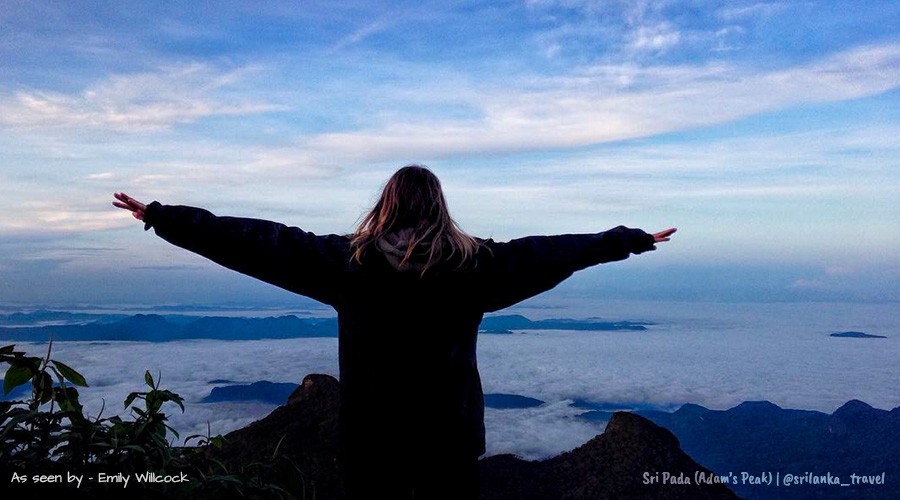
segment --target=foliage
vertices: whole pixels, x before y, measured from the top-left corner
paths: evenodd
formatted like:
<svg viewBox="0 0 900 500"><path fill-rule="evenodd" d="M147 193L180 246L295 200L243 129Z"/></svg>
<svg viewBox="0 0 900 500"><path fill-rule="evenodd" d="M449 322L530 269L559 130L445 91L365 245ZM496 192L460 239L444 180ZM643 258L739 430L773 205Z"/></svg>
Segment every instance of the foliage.
<svg viewBox="0 0 900 500"><path fill-rule="evenodd" d="M131 409L132 420L115 416L101 418L104 409L93 419L86 417L76 387L88 387L86 379L74 369L50 357L52 346L51 339L46 357L28 357L11 345L0 348L0 362L10 365L3 380L4 396L15 388L30 382L32 389L30 399L0 402L0 480L7 484L13 473L30 478L34 475L73 474L96 478L99 472L109 475L122 474L130 479L126 490L119 484L84 480L77 489L74 483L56 486L89 498L126 493L129 498L303 498L302 486L284 480L285 469L291 470L288 478L303 475L286 457L279 457L276 450L270 460L242 465L238 470L231 470L212 453L226 445L224 436L196 435L187 437L183 447L175 447L166 439L170 432L177 439L179 434L168 424L162 405L172 403L184 411L182 396L160 388L160 383L147 371L144 377L148 391L129 393L124 402L125 409ZM184 482L148 483L135 480L137 474L146 473L187 478ZM23 485L19 489L37 494L50 492L42 485ZM272 483L276 477L283 486Z"/></svg>

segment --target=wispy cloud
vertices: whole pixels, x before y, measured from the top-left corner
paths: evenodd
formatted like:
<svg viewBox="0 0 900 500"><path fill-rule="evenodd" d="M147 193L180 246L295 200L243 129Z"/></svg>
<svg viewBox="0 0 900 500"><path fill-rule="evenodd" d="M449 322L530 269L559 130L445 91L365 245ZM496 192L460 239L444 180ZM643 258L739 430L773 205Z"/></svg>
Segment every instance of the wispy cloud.
<svg viewBox="0 0 900 500"><path fill-rule="evenodd" d="M754 4L735 6L730 6L719 9L716 13L720 17L727 20L733 20L751 17L767 17L778 13L788 8L788 4L784 2L759 2Z"/></svg>
<svg viewBox="0 0 900 500"><path fill-rule="evenodd" d="M385 20L376 20L360 28L337 41L328 51L329 54L332 54L350 46L357 44L371 36L384 31L389 27L390 23Z"/></svg>
<svg viewBox="0 0 900 500"><path fill-rule="evenodd" d="M133 225L134 221L128 214L107 209L96 208L92 210L73 210L71 205L58 201L47 201L45 202L33 202L23 205L17 212L14 217L3 217L0 221L0 233L38 230L42 232L91 232L123 228Z"/></svg>
<svg viewBox="0 0 900 500"><path fill-rule="evenodd" d="M668 23L659 23L659 24L647 26L641 26L632 33L630 46L633 50L640 51L645 51L664 52L677 44L681 38L680 32Z"/></svg>
<svg viewBox="0 0 900 500"><path fill-rule="evenodd" d="M838 53L810 64L761 73L725 64L664 66L608 65L573 73L569 80L553 79L530 81L527 88L492 90L480 96L482 119L461 121L434 121L427 123L386 123L376 129L322 134L311 138L307 143L310 149L331 157L336 155L349 161L359 161L494 152L534 151L549 148L567 148L653 135L720 123L759 113L775 111L802 104L846 100L877 94L900 85L900 45L888 44L862 47Z"/></svg>
<svg viewBox="0 0 900 500"><path fill-rule="evenodd" d="M252 72L254 68L223 70L204 63L163 67L154 72L114 75L78 93L70 94L45 90L24 90L0 97L0 124L13 127L50 129L59 128L94 128L126 132L135 132L163 129L179 124L190 123L202 118L212 116L257 114L285 108L271 103L252 101L220 92Z"/></svg>

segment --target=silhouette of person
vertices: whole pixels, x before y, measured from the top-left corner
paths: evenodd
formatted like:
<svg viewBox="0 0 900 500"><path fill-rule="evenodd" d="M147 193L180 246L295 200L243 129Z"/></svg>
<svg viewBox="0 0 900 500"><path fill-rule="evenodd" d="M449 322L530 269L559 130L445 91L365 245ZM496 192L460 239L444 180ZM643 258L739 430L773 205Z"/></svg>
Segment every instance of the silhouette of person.
<svg viewBox="0 0 900 500"><path fill-rule="evenodd" d="M463 232L451 217L438 177L421 165L407 165L390 177L374 207L366 214L354 233L319 235L272 221L215 215L201 208L152 202L147 206L123 193L116 193L113 205L128 210L166 241L201 255L231 269L332 306L337 311L339 327L340 413L340 464L347 498L438 499L474 499L478 497L478 458L485 453L484 400L476 359L477 331L484 314L502 309L552 288L577 271L601 263L618 261L656 248L654 244L668 241L675 227L655 234L621 226L597 233L532 236L501 242L474 237Z"/></svg>

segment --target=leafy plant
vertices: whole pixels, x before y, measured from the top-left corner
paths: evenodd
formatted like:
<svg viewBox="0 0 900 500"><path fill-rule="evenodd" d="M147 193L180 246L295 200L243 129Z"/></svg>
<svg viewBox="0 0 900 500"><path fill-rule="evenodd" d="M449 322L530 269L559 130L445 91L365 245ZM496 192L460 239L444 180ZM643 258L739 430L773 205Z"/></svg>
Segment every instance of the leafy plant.
<svg viewBox="0 0 900 500"><path fill-rule="evenodd" d="M174 446L167 440L170 432L177 439L178 432L166 423L168 419L162 408L168 402L184 410L183 397L160 387L160 375L155 380L148 370L143 378L148 390L130 393L124 400L124 409L130 408L132 419L126 420L118 416L101 418L106 405L94 419L86 417L76 387L88 387L86 379L74 369L59 361L51 359L52 339L45 357L29 357L11 345L0 348L0 362L10 365L3 380L4 395L30 382L32 391L29 399L0 402L0 469L5 483L15 473L27 476L75 473L89 477L98 473L114 474L120 472L132 478L137 474L153 473L163 476L183 475L187 481L175 483L129 483L128 496L142 495L146 498L305 498L304 485L296 482L304 474L286 457L279 457L276 450L270 460L241 465L238 470L231 470L211 452L220 449L227 445L224 436L196 435L186 437L183 448ZM111 493L122 486L83 481L78 488L81 494ZM278 478L282 485L274 484L272 478ZM189 446L187 442L197 440L196 446ZM292 473L285 479L284 469ZM75 485L64 486L74 490Z"/></svg>

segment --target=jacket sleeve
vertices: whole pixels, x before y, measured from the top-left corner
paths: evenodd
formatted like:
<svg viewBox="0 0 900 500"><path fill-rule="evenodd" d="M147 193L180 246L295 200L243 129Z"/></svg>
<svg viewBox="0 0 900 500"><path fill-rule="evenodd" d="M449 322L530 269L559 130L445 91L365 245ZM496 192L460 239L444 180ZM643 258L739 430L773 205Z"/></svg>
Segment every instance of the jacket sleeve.
<svg viewBox="0 0 900 500"><path fill-rule="evenodd" d="M490 250L477 292L484 312L490 312L505 308L538 294L551 289L577 271L601 263L624 260L632 254L638 254L655 249L653 236L639 229L618 226L604 232L585 234L567 234L551 236L530 236L499 244L488 239L484 243Z"/></svg>
<svg viewBox="0 0 900 500"><path fill-rule="evenodd" d="M321 236L279 223L260 219L218 216L204 209L178 205L164 205L155 200L146 207L144 215L145 231L153 227L157 235L170 243L198 254L228 268L330 305L334 302L347 242L345 237L334 235Z"/></svg>

